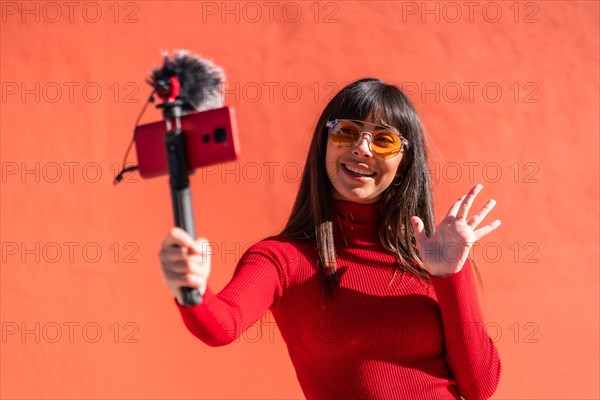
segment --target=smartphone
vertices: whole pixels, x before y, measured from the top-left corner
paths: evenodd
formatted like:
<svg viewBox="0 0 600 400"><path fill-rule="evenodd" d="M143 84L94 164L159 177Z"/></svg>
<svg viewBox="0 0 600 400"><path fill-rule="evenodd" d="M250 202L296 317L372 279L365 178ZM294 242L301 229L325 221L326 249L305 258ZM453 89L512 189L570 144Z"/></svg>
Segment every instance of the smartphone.
<svg viewBox="0 0 600 400"><path fill-rule="evenodd" d="M185 137L188 165L188 169L192 170L206 166L238 160L240 149L234 109L225 107L184 115L181 119L181 128ZM165 141L166 127L165 120L138 126L135 130L135 141L139 171L141 178L151 178L169 174Z"/></svg>

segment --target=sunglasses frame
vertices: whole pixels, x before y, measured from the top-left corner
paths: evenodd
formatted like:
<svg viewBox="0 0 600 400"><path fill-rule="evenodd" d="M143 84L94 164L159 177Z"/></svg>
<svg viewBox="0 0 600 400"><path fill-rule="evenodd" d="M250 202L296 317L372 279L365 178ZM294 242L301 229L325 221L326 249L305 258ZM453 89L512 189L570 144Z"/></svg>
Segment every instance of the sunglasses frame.
<svg viewBox="0 0 600 400"><path fill-rule="evenodd" d="M336 119L327 121L326 126L328 128L330 140L331 138L332 128L339 122L347 121L359 125L360 131L360 136L356 143L350 148L354 149L359 143L365 133L367 133L371 136L371 140L369 140L369 148L372 152L371 146L374 135L373 131L382 130L388 130L397 135L400 139L401 144L400 148L396 154L390 158L394 157L404 149L410 149L410 142L402 136L398 130L392 126L382 125L377 124L369 122L359 120L347 119ZM379 129L364 129L364 125L369 125ZM385 159L374 152L374 154L378 157ZM341 148L343 147L337 146Z"/></svg>

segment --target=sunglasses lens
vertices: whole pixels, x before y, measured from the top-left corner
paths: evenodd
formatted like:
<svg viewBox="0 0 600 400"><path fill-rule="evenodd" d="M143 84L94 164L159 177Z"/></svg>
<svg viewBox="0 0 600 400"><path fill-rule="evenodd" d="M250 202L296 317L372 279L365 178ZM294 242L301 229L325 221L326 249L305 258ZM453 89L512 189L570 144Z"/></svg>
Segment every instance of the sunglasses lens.
<svg viewBox="0 0 600 400"><path fill-rule="evenodd" d="M400 138L397 134L392 131L385 130L375 131L372 141L371 148L373 152L382 158L386 159L394 156L400 151L402 143Z"/></svg>
<svg viewBox="0 0 600 400"><path fill-rule="evenodd" d="M350 121L339 121L331 127L331 139L334 143L340 147L347 148L351 148L355 147L361 137L360 128L355 124Z"/></svg>

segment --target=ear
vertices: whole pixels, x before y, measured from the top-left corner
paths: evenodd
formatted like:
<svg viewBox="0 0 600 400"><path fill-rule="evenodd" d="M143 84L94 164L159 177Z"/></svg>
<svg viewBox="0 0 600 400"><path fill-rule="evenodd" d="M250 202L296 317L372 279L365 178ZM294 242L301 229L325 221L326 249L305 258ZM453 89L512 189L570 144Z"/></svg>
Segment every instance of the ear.
<svg viewBox="0 0 600 400"><path fill-rule="evenodd" d="M403 172L404 170L402 162L401 162L397 169L395 176L395 179L402 179L404 176Z"/></svg>
<svg viewBox="0 0 600 400"><path fill-rule="evenodd" d="M397 168L396 175L396 177L404 178L404 172L407 170L406 165L408 162L406 158L407 157L403 157L399 164Z"/></svg>

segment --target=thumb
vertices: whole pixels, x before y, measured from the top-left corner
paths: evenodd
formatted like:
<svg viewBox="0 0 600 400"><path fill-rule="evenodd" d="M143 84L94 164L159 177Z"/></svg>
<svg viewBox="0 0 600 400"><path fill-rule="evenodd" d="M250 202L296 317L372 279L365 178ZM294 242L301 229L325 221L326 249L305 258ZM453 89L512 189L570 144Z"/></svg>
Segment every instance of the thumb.
<svg viewBox="0 0 600 400"><path fill-rule="evenodd" d="M412 216L410 220L417 243L418 243L422 242L425 238L424 225L423 221L417 216Z"/></svg>

